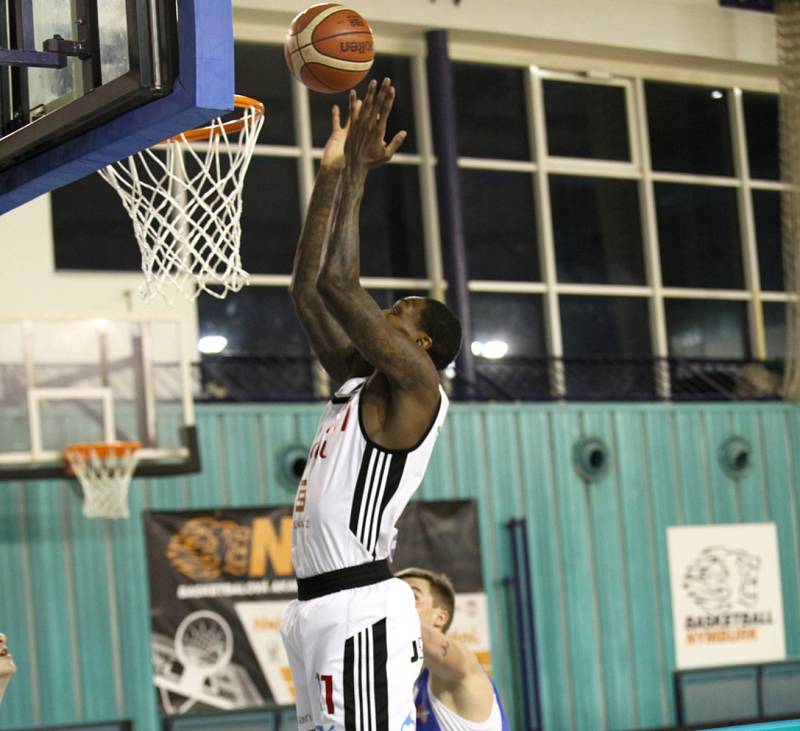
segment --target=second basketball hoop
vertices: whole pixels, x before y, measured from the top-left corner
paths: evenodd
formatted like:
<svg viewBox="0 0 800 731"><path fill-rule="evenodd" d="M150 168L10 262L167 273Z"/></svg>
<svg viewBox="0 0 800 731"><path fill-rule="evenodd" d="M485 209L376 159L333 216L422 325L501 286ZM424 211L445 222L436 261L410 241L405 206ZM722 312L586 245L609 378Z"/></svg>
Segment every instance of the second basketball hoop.
<svg viewBox="0 0 800 731"><path fill-rule="evenodd" d="M140 291L145 301L161 294L169 303L177 290L193 301L203 291L222 299L227 293L239 291L247 282L248 274L242 267L240 250L243 183L264 118L264 105L257 100L237 95L233 105L242 111L241 117L227 121L217 118L207 126L178 135L153 148L143 150L100 171L101 176L117 191L132 221L142 257L142 268L145 279Z"/></svg>

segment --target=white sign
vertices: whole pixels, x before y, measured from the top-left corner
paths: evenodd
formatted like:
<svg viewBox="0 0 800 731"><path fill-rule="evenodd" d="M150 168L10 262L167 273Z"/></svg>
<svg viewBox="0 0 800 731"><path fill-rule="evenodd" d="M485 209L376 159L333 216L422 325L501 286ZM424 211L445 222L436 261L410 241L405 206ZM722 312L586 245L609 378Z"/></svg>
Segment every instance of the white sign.
<svg viewBox="0 0 800 731"><path fill-rule="evenodd" d="M682 669L785 660L784 620L777 535L775 523L669 526L667 534L676 658L676 669Z"/></svg>

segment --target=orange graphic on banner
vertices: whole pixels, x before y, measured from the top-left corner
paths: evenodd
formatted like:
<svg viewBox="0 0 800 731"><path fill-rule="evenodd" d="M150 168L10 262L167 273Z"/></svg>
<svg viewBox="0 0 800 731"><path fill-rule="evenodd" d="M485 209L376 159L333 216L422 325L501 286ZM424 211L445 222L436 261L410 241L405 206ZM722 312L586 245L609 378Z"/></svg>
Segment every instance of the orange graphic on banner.
<svg viewBox="0 0 800 731"><path fill-rule="evenodd" d="M686 636L687 644L716 644L756 640L758 636L758 630L754 627L749 628L726 629L714 630L706 630L689 633Z"/></svg>
<svg viewBox="0 0 800 731"><path fill-rule="evenodd" d="M285 516L280 519L280 536L277 536L272 520L268 518L258 518L253 521L249 574L252 578L266 575L266 568L270 560L277 575L288 576L292 574L291 548L292 534L292 517Z"/></svg>

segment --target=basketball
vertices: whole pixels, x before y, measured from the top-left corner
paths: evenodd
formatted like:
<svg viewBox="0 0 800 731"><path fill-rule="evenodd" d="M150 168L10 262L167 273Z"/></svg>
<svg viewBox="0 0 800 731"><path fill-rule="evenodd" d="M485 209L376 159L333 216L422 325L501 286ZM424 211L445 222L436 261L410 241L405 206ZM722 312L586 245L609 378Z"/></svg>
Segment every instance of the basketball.
<svg viewBox="0 0 800 731"><path fill-rule="evenodd" d="M312 90L324 93L335 93L351 89L365 77L372 65L374 57L373 36L372 30L362 16L354 10L335 3L322 3L310 7L296 16L289 27L284 47L284 53L288 67L295 78Z"/></svg>

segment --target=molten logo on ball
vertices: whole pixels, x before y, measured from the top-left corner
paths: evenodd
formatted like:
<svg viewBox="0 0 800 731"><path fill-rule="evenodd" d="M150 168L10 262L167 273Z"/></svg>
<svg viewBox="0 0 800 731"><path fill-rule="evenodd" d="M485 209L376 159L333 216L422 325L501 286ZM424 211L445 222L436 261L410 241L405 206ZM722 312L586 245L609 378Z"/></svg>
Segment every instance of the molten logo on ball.
<svg viewBox="0 0 800 731"><path fill-rule="evenodd" d="M323 3L309 8L295 17L288 30L284 50L287 65L294 77L314 91L333 93L344 91L353 87L365 77L372 65L374 58L374 39L371 29L362 16L353 10L334 3Z"/></svg>

